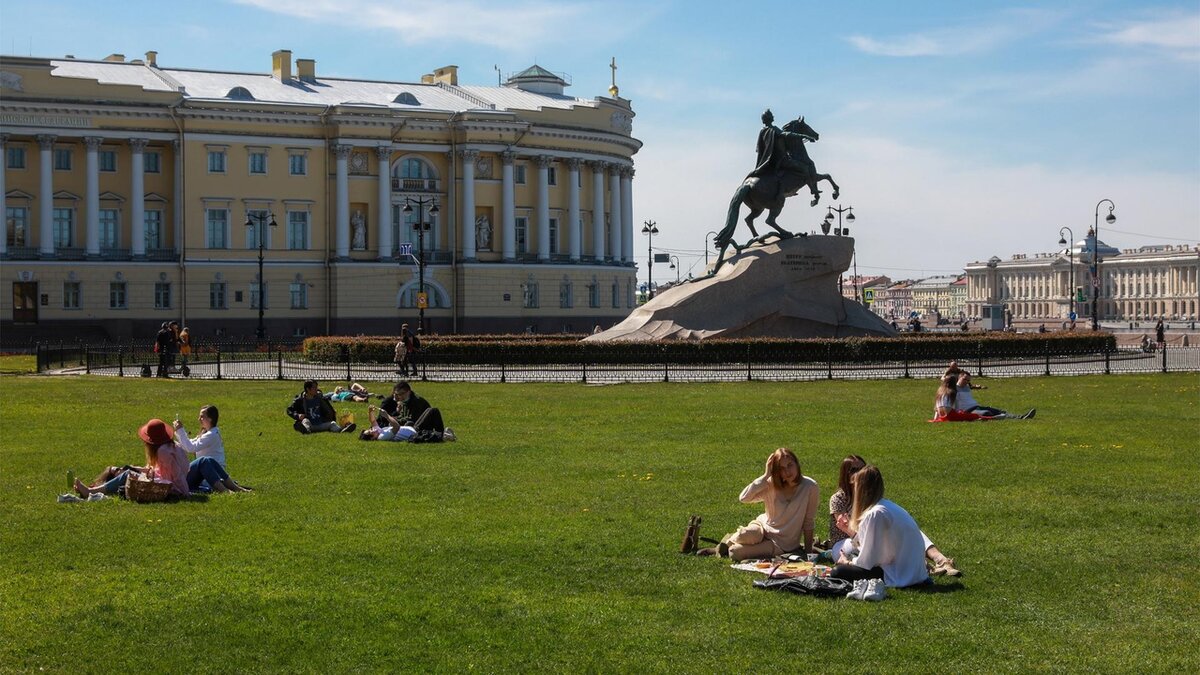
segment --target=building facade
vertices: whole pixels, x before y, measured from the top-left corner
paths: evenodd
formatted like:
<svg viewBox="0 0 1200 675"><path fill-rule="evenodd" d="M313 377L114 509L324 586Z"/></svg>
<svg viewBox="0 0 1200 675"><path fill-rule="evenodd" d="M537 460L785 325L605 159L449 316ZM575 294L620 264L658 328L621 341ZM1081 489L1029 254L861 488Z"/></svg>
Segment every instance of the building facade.
<svg viewBox="0 0 1200 675"><path fill-rule="evenodd" d="M1099 262L1097 313L1100 321L1129 322L1162 319L1194 322L1200 315L1200 247L1183 245L1149 246L1136 249L1120 250L1095 241L1090 231L1088 237L1059 252L1030 256L1019 254L1006 261L996 258L967 265L967 314L974 318L980 316L983 304L1004 305L1016 322L1067 322L1073 308L1079 320L1090 320L1093 282L1090 265L1093 250L1098 251Z"/></svg>
<svg viewBox="0 0 1200 675"><path fill-rule="evenodd" d="M254 336L261 312L267 335L395 334L402 320L413 323L424 303L427 330L438 332L586 331L622 320L634 305L636 274L633 252L632 158L642 144L632 136L633 110L613 85L608 96L577 98L564 94L568 79L535 66L510 77L504 86L460 86L455 66L438 69L415 83L319 77L315 62L281 50L271 55L271 73L233 73L159 67L154 51L132 62L117 54L100 61L0 57L0 139L6 235L0 239L0 273L13 291L0 293L0 327L10 336L146 337L167 319L181 319L197 335Z"/></svg>

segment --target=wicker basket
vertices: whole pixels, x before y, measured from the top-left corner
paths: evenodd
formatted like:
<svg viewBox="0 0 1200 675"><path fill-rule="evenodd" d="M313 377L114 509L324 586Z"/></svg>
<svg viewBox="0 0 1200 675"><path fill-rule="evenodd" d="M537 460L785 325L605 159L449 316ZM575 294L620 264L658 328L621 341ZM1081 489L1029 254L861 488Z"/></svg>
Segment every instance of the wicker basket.
<svg viewBox="0 0 1200 675"><path fill-rule="evenodd" d="M130 474L126 480L125 489L125 497L131 501L139 503L149 503L165 501L171 488L171 483L158 482L147 478L141 474Z"/></svg>

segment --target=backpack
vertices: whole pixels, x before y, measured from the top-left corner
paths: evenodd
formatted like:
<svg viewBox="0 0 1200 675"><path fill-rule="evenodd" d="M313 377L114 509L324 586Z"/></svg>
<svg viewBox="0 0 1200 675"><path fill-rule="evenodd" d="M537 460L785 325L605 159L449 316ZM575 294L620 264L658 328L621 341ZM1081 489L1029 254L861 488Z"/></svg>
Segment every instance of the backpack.
<svg viewBox="0 0 1200 675"><path fill-rule="evenodd" d="M809 595L819 597L843 597L852 589L853 585L851 581L829 577L806 576L802 577L758 580L753 581L754 587L766 590L783 590L802 595Z"/></svg>

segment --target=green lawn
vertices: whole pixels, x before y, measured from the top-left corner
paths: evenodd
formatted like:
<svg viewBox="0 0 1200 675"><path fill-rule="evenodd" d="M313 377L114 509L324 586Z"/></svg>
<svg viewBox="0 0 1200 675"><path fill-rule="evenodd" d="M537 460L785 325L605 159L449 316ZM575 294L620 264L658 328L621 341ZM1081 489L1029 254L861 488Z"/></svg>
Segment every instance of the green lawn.
<svg viewBox="0 0 1200 675"><path fill-rule="evenodd" d="M417 390L443 409L461 442L437 445L363 443L347 435L296 435L283 413L296 383L4 377L0 399L0 670L169 671L753 671L772 666L794 671L953 672L968 670L1200 671L1195 639L1200 629L1200 471L1200 376L1190 374L990 380L981 401L1016 411L1037 405L1035 421L929 425L934 385L928 381L627 385L421 385ZM827 502L840 457L855 451L882 468L889 497L904 506L966 573L960 585L942 579L932 591L891 591L883 604L820 600L755 590L752 574L730 570L721 561L676 554L688 513L704 515L703 535L718 536L759 512L736 497L780 444L793 448ZM194 418L201 403L218 404L232 473L257 491L177 504L55 504L69 468L89 477L108 464L140 460L136 428L150 416Z"/></svg>

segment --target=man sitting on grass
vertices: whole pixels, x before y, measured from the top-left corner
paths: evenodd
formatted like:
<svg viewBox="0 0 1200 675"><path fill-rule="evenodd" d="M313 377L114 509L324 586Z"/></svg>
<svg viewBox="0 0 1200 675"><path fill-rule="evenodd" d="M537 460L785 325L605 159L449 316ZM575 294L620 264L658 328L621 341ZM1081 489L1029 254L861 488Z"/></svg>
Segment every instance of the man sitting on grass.
<svg viewBox="0 0 1200 675"><path fill-rule="evenodd" d="M391 425L388 419L383 413L398 420L401 426L411 426L419 432L429 430L434 431L440 436L447 432L439 409L430 406L428 402L414 392L407 381L400 381L394 386L392 396L383 401L375 423L381 428Z"/></svg>
<svg viewBox="0 0 1200 675"><path fill-rule="evenodd" d="M322 395L315 380L310 379L304 382L304 390L293 401L286 412L294 421L293 429L304 434L327 431L332 432L352 432L357 426L352 423L343 428L336 423L336 414L330 402Z"/></svg>

